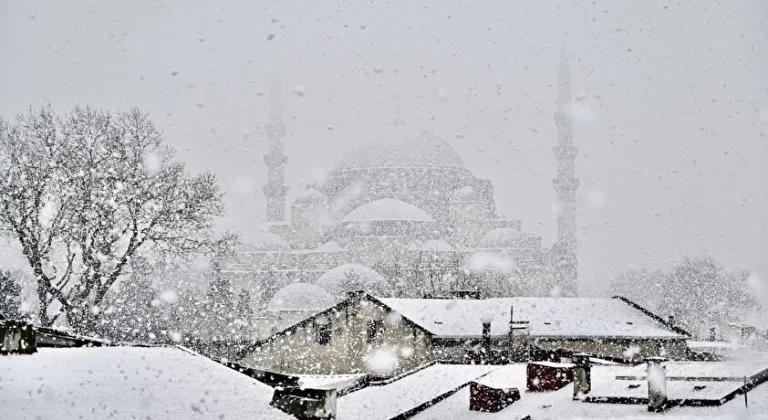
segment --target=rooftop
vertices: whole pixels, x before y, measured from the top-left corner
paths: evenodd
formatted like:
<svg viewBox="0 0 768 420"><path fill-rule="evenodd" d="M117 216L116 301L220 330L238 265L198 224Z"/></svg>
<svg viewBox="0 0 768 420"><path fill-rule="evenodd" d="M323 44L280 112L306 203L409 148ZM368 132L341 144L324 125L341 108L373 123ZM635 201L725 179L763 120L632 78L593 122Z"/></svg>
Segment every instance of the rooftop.
<svg viewBox="0 0 768 420"><path fill-rule="evenodd" d="M273 391L270 387L206 358L176 348L162 347L143 348L135 347L97 347L89 348L40 349L33 355L0 357L0 399L3 413L13 413L13 419L45 419L144 418L148 416L172 420L203 419L294 419L269 406Z"/></svg>
<svg viewBox="0 0 768 420"><path fill-rule="evenodd" d="M542 337L634 337L671 339L684 337L662 323L619 299L605 298L538 298L520 297L516 298L468 299L417 299L381 298L381 302L435 335L446 337L478 337L482 335L482 322L491 321L491 336L507 335L511 308L514 308L514 321L528 321L530 335Z"/></svg>

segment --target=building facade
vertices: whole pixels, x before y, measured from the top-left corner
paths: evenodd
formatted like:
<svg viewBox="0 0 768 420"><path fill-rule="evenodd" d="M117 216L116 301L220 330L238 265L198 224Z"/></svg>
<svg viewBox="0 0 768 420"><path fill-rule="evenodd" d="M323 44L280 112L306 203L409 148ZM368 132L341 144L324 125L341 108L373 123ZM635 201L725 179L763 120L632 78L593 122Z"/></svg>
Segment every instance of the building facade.
<svg viewBox="0 0 768 420"><path fill-rule="evenodd" d="M392 376L435 361L454 363L503 363L529 360L533 353L559 352L586 353L597 357L634 361L648 357L661 356L678 360L687 358L687 333L621 299L547 298L433 299L377 298L358 291L337 305L309 317L243 350L238 357L238 363L256 369L291 374L367 374L377 376Z"/></svg>

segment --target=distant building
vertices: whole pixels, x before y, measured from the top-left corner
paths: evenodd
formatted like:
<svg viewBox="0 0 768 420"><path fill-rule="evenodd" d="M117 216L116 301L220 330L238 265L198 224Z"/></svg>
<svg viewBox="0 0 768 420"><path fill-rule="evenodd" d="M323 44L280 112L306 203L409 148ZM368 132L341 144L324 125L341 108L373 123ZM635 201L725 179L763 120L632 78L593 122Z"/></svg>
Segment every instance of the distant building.
<svg viewBox="0 0 768 420"><path fill-rule="evenodd" d="M348 292L374 286L368 280L375 278L377 290L369 290L376 295L412 298L458 290L477 291L483 296L575 296L577 272L575 209L577 181L574 170L575 155L569 112L571 87L564 54L560 66L559 100L555 117L559 130L558 141L554 151L557 161L557 174L554 185L561 210L558 216L558 241L549 248L543 246L541 237L522 229L520 220L504 217L497 212L492 182L477 177L465 167L460 156L444 141L433 134L410 127L398 119L390 125L371 129L371 136L339 160L322 183L307 186L289 207L286 202L284 137L286 132L281 116L279 87L273 88L272 119L267 128L270 145L264 160L268 170L268 180L264 190L267 201L267 224L265 230L244 240L244 244L234 257L222 262L222 272L234 287L249 290L254 306L261 310L270 306L271 299L283 288L298 283L320 284L322 276L330 270L341 270L345 279L333 283L335 290L327 290L338 302Z"/></svg>

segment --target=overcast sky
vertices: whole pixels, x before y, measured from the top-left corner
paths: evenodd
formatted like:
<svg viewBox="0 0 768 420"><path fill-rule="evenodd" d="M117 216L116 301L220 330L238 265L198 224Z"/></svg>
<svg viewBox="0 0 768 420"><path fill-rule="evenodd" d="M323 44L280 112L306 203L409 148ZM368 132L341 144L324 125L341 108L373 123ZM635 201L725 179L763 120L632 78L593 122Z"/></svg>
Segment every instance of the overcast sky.
<svg viewBox="0 0 768 420"><path fill-rule="evenodd" d="M575 96L581 101L575 141L580 151L576 171L580 181L578 212L582 290L599 294L614 274L630 266L667 268L686 256L710 255L730 268L747 268L768 275L768 1L618 1L404 1L390 2L282 0L271 2L0 0L0 115L8 117L49 100L60 111L79 103L122 109L135 105L150 112L192 170L212 170L220 176L230 213L220 226L247 234L257 230L265 214L262 190L266 173L260 156L266 151L267 94L273 73L280 72L284 87L284 112L287 125L288 179L294 195L301 184L332 168L339 155L391 120L399 107L407 125L432 131L453 146L471 171L494 182L499 213L523 220L523 228L541 235L547 245L555 239L552 145L557 141L553 119L559 55L563 42L567 47Z"/></svg>

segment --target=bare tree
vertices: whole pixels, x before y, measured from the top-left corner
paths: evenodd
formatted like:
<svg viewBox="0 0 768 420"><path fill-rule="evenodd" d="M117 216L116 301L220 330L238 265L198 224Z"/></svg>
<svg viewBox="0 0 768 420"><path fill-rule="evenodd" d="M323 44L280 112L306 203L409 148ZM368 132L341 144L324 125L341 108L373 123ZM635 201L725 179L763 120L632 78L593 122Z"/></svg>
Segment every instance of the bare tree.
<svg viewBox="0 0 768 420"><path fill-rule="evenodd" d="M212 230L214 217L223 214L222 195L212 174L189 175L183 163L172 162L175 151L162 143L162 135L145 114L136 109L115 113L80 106L62 116L56 115L49 105L9 121L0 120L0 194L5 200L0 206L0 227L17 241L36 279L40 323L51 326L62 313L73 328L83 331L91 329L106 293L123 273L132 256L145 248L153 247L162 251L185 252L209 251L229 245L235 239L230 235L215 239Z"/></svg>

